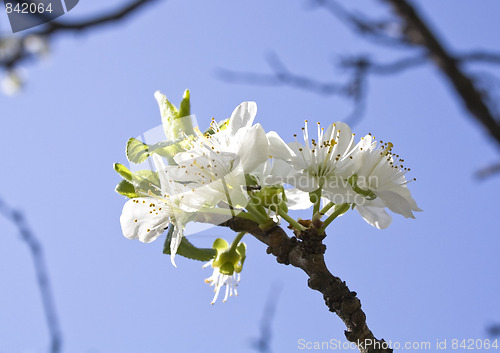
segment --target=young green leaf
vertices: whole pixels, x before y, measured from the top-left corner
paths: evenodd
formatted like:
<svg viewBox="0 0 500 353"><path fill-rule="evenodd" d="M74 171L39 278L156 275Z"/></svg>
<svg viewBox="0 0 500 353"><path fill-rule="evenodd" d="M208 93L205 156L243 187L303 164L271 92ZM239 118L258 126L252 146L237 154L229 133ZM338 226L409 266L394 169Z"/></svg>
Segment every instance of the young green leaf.
<svg viewBox="0 0 500 353"><path fill-rule="evenodd" d="M116 192L129 198L133 198L140 197L136 192L134 185L129 182L125 180L123 180L116 186L115 190Z"/></svg>
<svg viewBox="0 0 500 353"><path fill-rule="evenodd" d="M179 118L185 117L190 115L190 94L189 90L186 90L184 93L183 98L180 104L178 115Z"/></svg>
<svg viewBox="0 0 500 353"><path fill-rule="evenodd" d="M129 181L131 181L133 177L132 172L127 168L123 165L118 163L115 163L114 166L114 170L118 173L125 179Z"/></svg>
<svg viewBox="0 0 500 353"><path fill-rule="evenodd" d="M128 160L133 163L139 164L145 161L149 155L149 149L148 145L134 138L130 138L127 143L126 148L126 155Z"/></svg>
<svg viewBox="0 0 500 353"><path fill-rule="evenodd" d="M140 189L146 191L150 189L151 189L151 184L159 187L160 185L160 181L157 172L156 172L149 170L142 170L135 172L133 175L133 184Z"/></svg>
<svg viewBox="0 0 500 353"><path fill-rule="evenodd" d="M142 163L150 156L155 153L168 159L169 164L175 164L173 157L174 154L183 151L182 145L183 139L179 139L172 141L163 141L152 145L146 144L134 138L130 138L127 144L126 152L128 160L133 163L138 164Z"/></svg>

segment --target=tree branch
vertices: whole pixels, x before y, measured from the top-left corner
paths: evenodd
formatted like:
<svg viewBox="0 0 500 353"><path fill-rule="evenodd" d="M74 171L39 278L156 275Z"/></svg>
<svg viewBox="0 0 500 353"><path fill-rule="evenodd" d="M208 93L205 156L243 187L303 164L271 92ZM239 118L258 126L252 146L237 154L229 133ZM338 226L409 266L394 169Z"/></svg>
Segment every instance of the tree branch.
<svg viewBox="0 0 500 353"><path fill-rule="evenodd" d="M345 282L331 273L328 269L324 260L324 254L326 247L322 242L325 236L317 231L322 225L319 221L313 224L309 221L301 221L302 225L309 227L304 232L295 231L295 236L289 238L285 231L277 225L265 231L260 228L258 224L250 220L238 217L222 222L215 216L204 214L198 214L197 222L211 223L230 228L236 232L244 231L252 235L268 246L267 253L275 256L278 263L289 265L302 269L309 277L308 282L308 287L321 293L329 310L337 314L344 323L347 328L344 332L347 340L356 344L362 353L383 353L392 352L385 341L376 339L366 324L366 314L362 311L360 301L355 292L350 291Z"/></svg>
<svg viewBox="0 0 500 353"><path fill-rule="evenodd" d="M375 20L369 19L361 14L350 12L343 7L335 0L311 0L311 3L324 8L341 22L358 34L363 38L370 40L376 44L380 44L394 48L402 48L406 49L410 46L405 37L401 35L399 27L401 26L395 20Z"/></svg>
<svg viewBox="0 0 500 353"><path fill-rule="evenodd" d="M461 69L459 60L448 51L411 4L406 0L379 0L391 6L394 12L403 22L405 27L404 31L407 41L426 50L431 60L449 82L461 100L464 106L474 118L486 128L489 134L496 142L500 146L500 125L497 120L498 118L487 103L488 97L476 87L475 82ZM492 56L487 58L491 60ZM484 55L480 56L485 59Z"/></svg>
<svg viewBox="0 0 500 353"><path fill-rule="evenodd" d="M380 75L395 74L430 61L434 63L449 83L470 115L486 129L492 139L500 146L500 133L499 110L496 104L497 99L491 96L490 92L481 87L481 82L462 68L463 65L474 63L500 64L500 54L484 51L452 54L436 36L408 0L378 0L391 6L397 18L393 20L376 21L347 10L334 0L311 0L311 3L323 7L363 38L375 39L382 43L394 46L403 44L405 48L414 48L423 51L423 53L400 59L392 63L383 64L372 61L365 55L350 57L340 62L340 68L351 68L351 77L344 83L323 82L289 72L281 62L276 67L271 60L270 65L274 72L269 74L220 70L219 75L223 80L231 82L241 82L262 85L287 85L326 95L338 95L350 98L360 107L355 107L355 115L359 115L364 101L368 74Z"/></svg>
<svg viewBox="0 0 500 353"><path fill-rule="evenodd" d="M41 244L29 227L23 215L20 211L11 208L0 199L0 213L15 225L19 232L22 239L28 247L33 260L38 286L40 291L41 297L50 337L50 353L61 353L62 343L62 336L59 325L59 321L56 310L51 288L48 269L44 257L43 250Z"/></svg>
<svg viewBox="0 0 500 353"><path fill-rule="evenodd" d="M159 0L135 0L126 5L112 11L110 11L106 14L85 20L71 22L57 21L52 21L46 24L46 28L37 33L41 35L49 34L62 31L78 31L94 29L100 26L123 20L140 8L149 3L152 3Z"/></svg>
<svg viewBox="0 0 500 353"><path fill-rule="evenodd" d="M230 83L242 83L267 86L273 86L286 85L311 91L319 94L330 95L334 94L341 95L346 95L347 91L345 85L331 82L322 82L290 72L276 54L272 53L267 56L267 61L273 72L270 74L265 74L246 72L233 71L225 69L218 69L216 73L220 79Z"/></svg>
<svg viewBox="0 0 500 353"><path fill-rule="evenodd" d="M460 54L456 55L456 60L461 63L470 63L474 62L494 64L500 64L500 54L491 52L481 51L475 51L473 52Z"/></svg>
<svg viewBox="0 0 500 353"><path fill-rule="evenodd" d="M159 0L135 0L114 10L102 15L89 17L88 19L71 22L60 21L54 20L50 22L40 25L40 29L30 32L26 35L18 39L19 44L14 52L4 58L0 58L0 66L8 69L12 69L22 62L35 57L30 51L25 48L27 39L33 36L39 36L46 39L56 34L74 32L80 32L95 29L105 25L117 22L125 19L142 8L147 4L152 3Z"/></svg>
<svg viewBox="0 0 500 353"><path fill-rule="evenodd" d="M353 100L354 105L354 109L344 120L352 126L361 117L364 111L364 104L366 99L367 83L369 74L380 75L396 74L425 63L427 59L424 55L420 55L399 59L390 63L378 63L373 61L366 55L362 55L344 58L340 60L339 66L345 71L349 72L350 76L344 83L328 82L319 81L305 76L299 75L289 71L275 53L267 56L267 61L274 73L266 74L247 72L241 72L222 69L217 70L217 74L221 80L231 83L242 83L265 86L289 86L324 95L336 95L345 97Z"/></svg>
<svg viewBox="0 0 500 353"><path fill-rule="evenodd" d="M363 65L366 71L366 74L383 75L392 75L400 73L415 67L423 65L427 62L427 57L424 55L418 55L400 59L387 63L381 63L373 61L367 58L367 56L361 55L359 56L354 56L343 60L340 65L341 67L350 68L355 68Z"/></svg>

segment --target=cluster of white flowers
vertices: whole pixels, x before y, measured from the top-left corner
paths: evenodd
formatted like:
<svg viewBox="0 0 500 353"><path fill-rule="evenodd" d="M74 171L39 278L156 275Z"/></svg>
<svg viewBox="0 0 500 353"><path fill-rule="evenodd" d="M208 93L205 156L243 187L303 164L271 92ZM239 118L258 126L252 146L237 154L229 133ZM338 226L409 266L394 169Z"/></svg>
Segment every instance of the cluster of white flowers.
<svg viewBox="0 0 500 353"><path fill-rule="evenodd" d="M159 237L171 223L175 229L170 242L170 251L172 262L182 240L185 226L203 213L225 215L227 219L235 216L248 218L264 226L283 218L299 230L303 228L287 214L288 209L305 209L313 206L313 218L320 218L326 214L325 227L336 217L352 207L370 224L378 228L386 228L392 220L386 209L409 218L414 218L413 211L420 211L410 193L405 175L409 170L402 165L403 160L392 153L392 143L379 143L369 134L356 142L349 126L341 122L332 123L324 130L318 123L316 139L310 139L307 124L302 128L304 143L297 141L286 144L275 131L266 133L260 124L253 124L257 110L255 102L244 102L235 109L229 119L218 124L212 119L211 128L203 134L198 127L190 128L191 134L184 133L180 151L172 155L168 164L158 153L152 156L160 185L153 185L147 190L137 190L139 195L130 199L125 205L120 219L123 233L127 238L149 243ZM216 298L222 286L226 286L226 298L235 288L239 272L223 271L212 260L208 263L214 267L214 274L207 280L215 286Z"/></svg>
<svg viewBox="0 0 500 353"><path fill-rule="evenodd" d="M408 218L415 218L412 211L421 211L412 197L407 187L407 183L412 180L406 180L405 175L409 170L402 165L403 160L392 153L392 143L385 143L381 140L378 148L374 137L370 134L363 136L356 145L354 135L347 124L339 122L329 125L326 131L317 124L318 134L317 140L313 139L309 140L307 120L303 129L304 145L297 141L286 144L275 131L267 134L269 142L270 153L275 158L286 162L290 168L281 170L280 179L305 193L315 193L336 205L349 204L353 206L369 224L380 229L388 227L391 221L391 216L384 210L387 208Z"/></svg>

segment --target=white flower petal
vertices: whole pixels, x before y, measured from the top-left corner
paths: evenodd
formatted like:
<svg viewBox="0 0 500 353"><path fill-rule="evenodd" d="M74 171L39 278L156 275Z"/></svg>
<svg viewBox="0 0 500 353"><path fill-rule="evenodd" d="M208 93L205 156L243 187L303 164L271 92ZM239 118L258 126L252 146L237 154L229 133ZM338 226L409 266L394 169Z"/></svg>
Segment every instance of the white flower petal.
<svg viewBox="0 0 500 353"><path fill-rule="evenodd" d="M244 136L239 141L237 153L243 166L245 173L250 173L269 158L268 139L264 130L260 124L256 124L247 130L243 130Z"/></svg>
<svg viewBox="0 0 500 353"><path fill-rule="evenodd" d="M279 159L286 161L291 161L293 157L296 157L295 153L291 150L288 146L275 131L267 132L267 136L269 143L269 151L270 155L274 158Z"/></svg>
<svg viewBox="0 0 500 353"><path fill-rule="evenodd" d="M402 215L407 218L416 218L413 214L408 200L399 194L395 192L391 191L376 191L375 194L382 199L389 209L394 212Z"/></svg>
<svg viewBox="0 0 500 353"><path fill-rule="evenodd" d="M304 146L298 142L292 142L287 145L293 153L292 157L290 159L290 163L294 168L298 170L305 169L310 169L313 157L311 154L301 152L304 150Z"/></svg>
<svg viewBox="0 0 500 353"><path fill-rule="evenodd" d="M169 224L169 219L168 214L151 205L156 203L156 200L152 198L137 198L127 201L124 205L120 219L123 235L129 239L138 239L142 242L149 243L153 241L162 234Z"/></svg>
<svg viewBox="0 0 500 353"><path fill-rule="evenodd" d="M336 122L328 127L327 132L323 135L327 138L334 139L336 140L335 150L334 155L340 154L342 155L350 148L353 143L353 135L351 130L349 126L342 122Z"/></svg>
<svg viewBox="0 0 500 353"><path fill-rule="evenodd" d="M182 240L183 234L183 225L176 221L170 245L170 249L171 257L170 255L172 266L177 267L174 259L180 244Z"/></svg>
<svg viewBox="0 0 500 353"><path fill-rule="evenodd" d="M255 102L243 102L234 110L231 116L228 124L227 131L230 135L234 135L239 129L244 128L249 128L252 124L257 112L257 106Z"/></svg>
<svg viewBox="0 0 500 353"><path fill-rule="evenodd" d="M412 197L410 192L407 186L403 185L398 187L391 190L395 192L400 195L407 200L412 211L423 211L423 210L419 208L415 201Z"/></svg>
<svg viewBox="0 0 500 353"><path fill-rule="evenodd" d="M369 206L364 206L356 205L355 208L367 223L379 229L384 229L388 227L392 221L392 217L386 212L384 208L375 207Z"/></svg>
<svg viewBox="0 0 500 353"><path fill-rule="evenodd" d="M309 193L300 190L295 188L285 190L285 194L288 201L287 204L288 208L292 210L306 209L311 208L312 204L309 197Z"/></svg>

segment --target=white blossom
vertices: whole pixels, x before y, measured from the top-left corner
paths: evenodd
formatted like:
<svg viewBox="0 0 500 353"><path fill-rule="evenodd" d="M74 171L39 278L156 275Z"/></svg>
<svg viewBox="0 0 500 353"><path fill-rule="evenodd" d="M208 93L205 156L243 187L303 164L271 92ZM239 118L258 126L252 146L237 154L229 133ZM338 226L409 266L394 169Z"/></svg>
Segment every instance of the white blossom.
<svg viewBox="0 0 500 353"><path fill-rule="evenodd" d="M407 218L415 218L413 211L421 211L412 197L407 185L411 180L407 180L405 175L410 169L403 166L404 160L392 152L393 144L381 142L379 147L377 147L377 142L370 134L363 137L356 146L352 155L353 159L351 168L355 175L355 189L359 189L361 193L365 194L366 198L362 203L358 203L355 207L364 219L372 225L378 228L385 228L391 223L391 216L384 210L385 206L393 212L400 214Z"/></svg>
<svg viewBox="0 0 500 353"><path fill-rule="evenodd" d="M349 183L340 177L351 164L351 155L354 145L354 136L346 123L338 122L330 125L326 131L318 125L318 138L309 140L307 121L303 130L304 143L294 142L286 144L275 131L267 134L269 142L271 157L284 161L289 164L281 170L275 170L276 176L281 177L283 181L305 192L312 192L321 188L323 195L332 201L339 203L349 202L354 194Z"/></svg>
<svg viewBox="0 0 500 353"><path fill-rule="evenodd" d="M252 102L245 102L235 109L225 129L220 129L216 122L212 121L213 134L203 134L198 128L194 128L195 136L186 150L175 155L174 160L178 165L167 167L167 171L174 180L186 182L198 193L206 198L205 203L206 207L214 206L222 201L235 208L243 208L247 204L248 198L246 188L245 174L250 173L268 159L268 142L265 132L260 124L252 125L256 112L256 105Z"/></svg>
<svg viewBox="0 0 500 353"><path fill-rule="evenodd" d="M142 242L148 243L153 241L161 235L171 222L175 227L171 243L171 260L174 265L174 257L183 235L183 230L191 215L202 207L204 200L199 194L192 192L192 189L186 184L181 184L173 181L167 173L161 157L154 155L153 160L159 176L160 186L152 186L153 190L149 190L148 194L143 197L131 199L124 205L120 219L123 235L130 239L138 239Z"/></svg>

